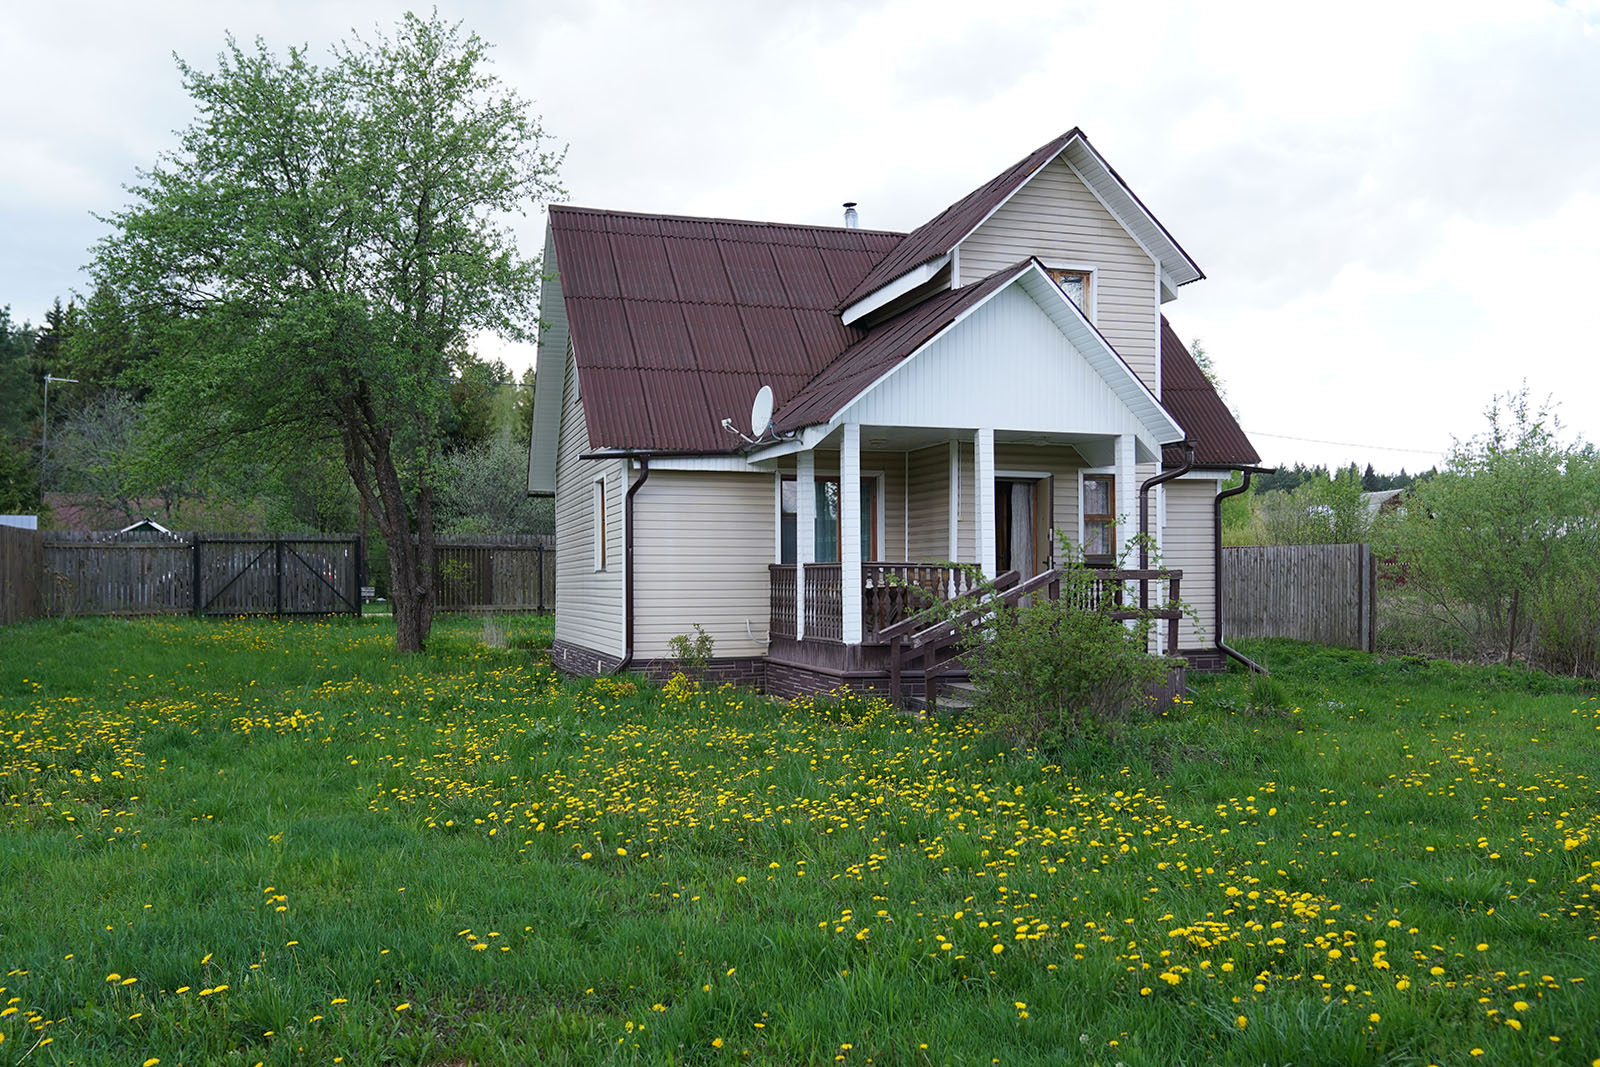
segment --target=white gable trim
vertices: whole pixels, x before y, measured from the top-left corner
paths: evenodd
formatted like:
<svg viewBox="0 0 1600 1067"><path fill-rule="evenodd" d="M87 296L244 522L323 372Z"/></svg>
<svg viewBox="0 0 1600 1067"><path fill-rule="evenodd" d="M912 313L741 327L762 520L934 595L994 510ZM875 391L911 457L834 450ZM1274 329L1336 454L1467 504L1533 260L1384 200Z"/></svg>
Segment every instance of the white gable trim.
<svg viewBox="0 0 1600 1067"><path fill-rule="evenodd" d="M1181 285L1204 278L1204 272L1182 249L1168 232L1086 139L1080 135L1071 139L1063 148L1062 154L1117 220L1152 253L1162 267Z"/></svg>
<svg viewBox="0 0 1600 1067"><path fill-rule="evenodd" d="M939 271L952 261L952 253L947 253L910 270L849 306L841 315L842 323L847 326L933 279Z"/></svg>
<svg viewBox="0 0 1600 1067"><path fill-rule="evenodd" d="M541 288L540 321L537 351L534 408L532 418L528 480L528 494L544 496L554 495L556 488L556 465L559 446L566 362L569 350L570 336L551 229L547 222L543 267L546 273L545 282Z"/></svg>
<svg viewBox="0 0 1600 1067"><path fill-rule="evenodd" d="M927 340L847 402L825 426L830 428L851 420L862 402L889 379L902 373L948 334L1013 286L1019 286L1055 325L1072 346L1107 385L1137 423L1145 450L1158 457L1160 445L1184 439L1184 432L1151 392L1083 313L1049 277L1037 260L1033 260ZM1061 427L1065 433L1076 428Z"/></svg>

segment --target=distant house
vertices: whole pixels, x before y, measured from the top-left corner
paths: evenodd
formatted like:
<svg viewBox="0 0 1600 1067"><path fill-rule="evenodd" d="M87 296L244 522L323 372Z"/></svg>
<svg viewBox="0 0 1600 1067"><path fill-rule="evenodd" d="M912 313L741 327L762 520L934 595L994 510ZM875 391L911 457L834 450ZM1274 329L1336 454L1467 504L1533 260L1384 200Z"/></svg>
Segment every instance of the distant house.
<svg viewBox="0 0 1600 1067"><path fill-rule="evenodd" d="M1054 530L1101 564L1114 560L1138 530L1142 503L1165 565L1183 569L1182 593L1202 621L1182 624L1181 649L1196 665L1215 662L1217 490L1232 470L1254 467L1260 458L1161 312L1202 270L1076 128L1044 145L908 234L836 227L652 215L557 206L550 214L528 490L555 496L557 551L555 663L582 674L663 665L671 638L700 623L715 640L718 672L787 694L882 683L885 667L876 606L897 578L956 561L996 574L1037 575L1061 563ZM1140 490L1164 471L1175 479Z"/></svg>
<svg viewBox="0 0 1600 1067"><path fill-rule="evenodd" d="M1409 492L1406 488L1364 492L1361 494L1364 516L1369 523L1376 520L1380 515L1398 511L1403 514L1404 496Z"/></svg>

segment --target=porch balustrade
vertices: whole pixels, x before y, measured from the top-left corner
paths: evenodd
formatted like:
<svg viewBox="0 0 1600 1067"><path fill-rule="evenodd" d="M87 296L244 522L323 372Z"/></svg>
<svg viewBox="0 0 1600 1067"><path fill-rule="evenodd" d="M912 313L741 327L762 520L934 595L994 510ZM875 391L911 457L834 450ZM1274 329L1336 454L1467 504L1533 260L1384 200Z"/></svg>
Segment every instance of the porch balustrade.
<svg viewBox="0 0 1600 1067"><path fill-rule="evenodd" d="M974 569L929 563L863 563L863 642L871 644L884 642L883 633L939 602L969 595L985 581ZM1177 599L1180 571L1155 570L1137 571L1096 568L1093 582L1073 586L1070 594L1084 611L1108 607L1117 612L1137 605L1140 581L1148 583L1148 602L1152 607L1166 605ZM805 566L804 600L805 640L842 641L843 626L842 565L813 563ZM799 638L796 567L792 564L770 564L770 636L792 639ZM1176 617L1169 620L1166 645L1176 651Z"/></svg>

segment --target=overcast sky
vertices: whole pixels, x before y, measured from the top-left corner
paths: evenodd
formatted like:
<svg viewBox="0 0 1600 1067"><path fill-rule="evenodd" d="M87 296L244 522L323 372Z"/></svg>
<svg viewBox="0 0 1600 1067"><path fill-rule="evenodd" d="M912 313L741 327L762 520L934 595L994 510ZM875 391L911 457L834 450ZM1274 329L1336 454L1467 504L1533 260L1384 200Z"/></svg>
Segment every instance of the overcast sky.
<svg viewBox="0 0 1600 1067"><path fill-rule="evenodd" d="M1060 132L1078 125L1207 273L1164 309L1183 338L1201 338L1226 383L1229 398L1268 463L1372 461L1380 470L1427 468L1458 438L1478 433L1490 397L1526 384L1537 397L1553 394L1569 430L1600 441L1600 0L1297 4L947 3L937 0L800 4L551 0L502 5L446 0L437 9L495 44L495 70L528 98L567 155L562 177L572 203L608 208L837 224L842 200L860 201L863 226L908 230ZM405 5L359 1L60 3L8 7L0 55L0 304L37 323L52 300L86 288L81 268L102 226L93 218L125 203L122 186L171 146L192 113L171 56L209 66L225 35L321 48L356 31L391 27ZM542 247L543 220L534 212L521 227L530 253ZM532 352L484 344L519 369Z"/></svg>

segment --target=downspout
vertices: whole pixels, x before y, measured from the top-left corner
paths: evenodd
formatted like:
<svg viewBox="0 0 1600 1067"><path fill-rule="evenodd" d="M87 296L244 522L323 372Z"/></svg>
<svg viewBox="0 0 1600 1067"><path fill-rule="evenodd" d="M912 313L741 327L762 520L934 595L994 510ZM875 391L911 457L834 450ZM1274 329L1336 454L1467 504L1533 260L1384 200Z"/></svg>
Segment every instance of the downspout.
<svg viewBox="0 0 1600 1067"><path fill-rule="evenodd" d="M1223 640L1222 554L1222 503L1224 499L1244 493L1249 489L1252 473L1250 469L1242 469L1243 480L1240 486L1219 492L1214 499L1214 559L1215 609L1214 630L1217 649L1239 662L1253 672L1264 675L1270 674L1267 670L1241 653L1225 644Z"/></svg>
<svg viewBox="0 0 1600 1067"><path fill-rule="evenodd" d="M1151 489L1186 474L1192 469L1195 458L1195 446L1193 440L1185 439L1180 446L1184 451L1184 459L1181 466L1153 476L1142 483L1139 492L1139 570L1148 570L1149 529L1148 494ZM1148 580L1140 579L1140 610L1148 610Z"/></svg>
<svg viewBox="0 0 1600 1067"><path fill-rule="evenodd" d="M621 674L629 668L634 658L635 628L634 594L634 566L635 562L634 541L634 497L649 477L649 454L640 454L635 457L640 465L640 477L632 482L625 496L624 519L625 550L624 571L625 650L622 658L610 674Z"/></svg>

